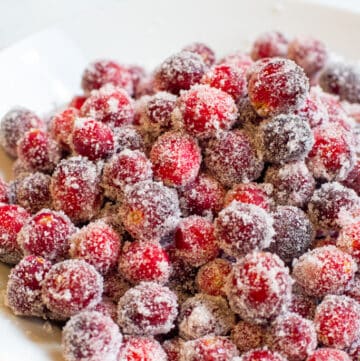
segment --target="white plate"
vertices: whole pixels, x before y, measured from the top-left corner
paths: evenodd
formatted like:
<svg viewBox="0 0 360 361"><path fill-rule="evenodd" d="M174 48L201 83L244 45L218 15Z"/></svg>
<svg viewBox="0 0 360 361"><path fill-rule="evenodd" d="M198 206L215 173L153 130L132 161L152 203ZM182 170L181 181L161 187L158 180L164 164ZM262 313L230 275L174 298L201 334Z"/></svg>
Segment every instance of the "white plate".
<svg viewBox="0 0 360 361"><path fill-rule="evenodd" d="M248 49L251 40L260 32L273 29L278 29L290 35L299 34L308 34L316 36L326 42L330 49L353 60L360 60L360 43L356 37L360 32L360 14L315 4L305 1L294 1L288 0L276 1L260 0L256 1L240 0L189 0L175 1L165 0L133 1L126 0L94 12L86 8L81 17L71 19L56 25L59 29L64 30L80 48L87 60L102 57L111 57L125 63L140 63L151 69L169 54L178 50L192 41L204 41L214 48L219 55L239 49ZM43 321L16 318L0 303L0 361L17 361L21 360L48 361L62 360L59 349L60 332L56 327L49 333ZM3 176L9 177L9 160L0 152L0 166ZM65 83L62 94L70 94L79 90L77 81ZM0 290L4 289L8 270L6 266L0 265ZM60 60L65 50L62 46L56 46L55 51ZM6 91L4 83L0 80L0 97ZM48 111L47 105L37 110ZM80 79L80 70L75 76ZM34 83L34 92L39 91ZM76 60L75 68L80 65ZM69 59L63 59L70 64Z"/></svg>

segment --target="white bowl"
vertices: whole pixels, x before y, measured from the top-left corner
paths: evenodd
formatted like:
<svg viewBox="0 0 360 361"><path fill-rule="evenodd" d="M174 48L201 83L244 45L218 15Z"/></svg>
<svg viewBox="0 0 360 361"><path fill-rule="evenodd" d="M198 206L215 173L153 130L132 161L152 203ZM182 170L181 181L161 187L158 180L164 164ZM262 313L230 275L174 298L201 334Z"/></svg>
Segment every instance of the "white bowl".
<svg viewBox="0 0 360 361"><path fill-rule="evenodd" d="M209 44L220 55L240 49L247 50L251 42L258 33L268 30L277 29L290 35L303 34L313 35L321 39L334 51L352 60L360 60L360 42L355 36L360 33L360 14L321 5L315 5L307 1L229 0L193 0L171 1L167 0L133 1L127 0L104 7L100 10L85 9L81 18L71 18L56 25L58 29L65 31L79 47L86 61L96 58L115 58L124 63L136 63L144 65L150 69L171 53L177 51L187 44L194 41L202 41ZM49 331L49 324L39 320L19 318L12 315L0 302L0 361L9 361L30 360L39 361L62 360L60 348L60 331L55 325ZM35 109L41 113L49 111L49 100L62 103L71 94L78 92L83 61L78 52L71 70L71 59L66 59L66 46L60 46L54 41L52 48L52 55L67 62L68 72L62 73L65 79L61 87L61 92L53 92L44 104L34 99ZM10 176L10 161L0 150L0 164L1 172L8 180ZM5 288L9 268L0 264L0 291ZM8 91L6 84L0 82L0 97ZM48 89L37 89L36 81L33 85L33 92L46 93ZM50 76L58 75L52 61ZM17 73L10 65L8 72ZM14 81L26 83L26 79L18 79ZM31 107L31 97L25 104ZM19 99L9 100L15 102Z"/></svg>

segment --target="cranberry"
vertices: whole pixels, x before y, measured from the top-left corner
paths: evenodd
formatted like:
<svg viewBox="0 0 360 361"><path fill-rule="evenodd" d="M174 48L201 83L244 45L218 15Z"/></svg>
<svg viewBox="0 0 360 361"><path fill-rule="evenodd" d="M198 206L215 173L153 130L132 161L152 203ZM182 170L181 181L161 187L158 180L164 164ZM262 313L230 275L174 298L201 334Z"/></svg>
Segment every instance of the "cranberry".
<svg viewBox="0 0 360 361"><path fill-rule="evenodd" d="M98 360L107 361L111 361L115 360L114 355L118 353L119 348L122 342L122 336L117 326L110 317L102 314L96 311L85 311L73 316L66 324L62 332L62 341L63 355L66 361L93 361Z"/></svg>
<svg viewBox="0 0 360 361"><path fill-rule="evenodd" d="M303 70L291 60L279 58L273 58L263 62L253 69L248 85L249 96L251 103L259 115L263 117L285 113L291 113L303 105L308 94L309 82Z"/></svg>
<svg viewBox="0 0 360 361"><path fill-rule="evenodd" d="M304 290L310 296L322 297L328 294L340 294L344 292L353 279L357 269L356 263L351 256L343 252L334 246L329 245L317 248L304 254L294 263L293 270L293 277L296 281Z"/></svg>
<svg viewBox="0 0 360 361"><path fill-rule="evenodd" d="M43 258L32 255L25 257L12 269L10 273L6 291L6 302L15 315L30 316L36 316L43 317L44 315L45 307L41 298L41 284L45 276L49 271L51 267L51 263Z"/></svg>
<svg viewBox="0 0 360 361"><path fill-rule="evenodd" d="M215 234L218 240L219 247L228 254L234 257L240 257L254 250L260 250L266 248L270 245L274 233L272 216L259 206L234 201L221 211L215 221Z"/></svg>
<svg viewBox="0 0 360 361"><path fill-rule="evenodd" d="M169 257L167 253L159 244L150 242L143 242L136 241L125 243L119 259L119 272L129 281L135 284L145 281L153 281L162 284L166 283L170 277L171 267Z"/></svg>
<svg viewBox="0 0 360 361"><path fill-rule="evenodd" d="M79 110L80 110L85 101L86 101L87 97L88 96L79 95L75 95L70 102L68 106L69 108L73 108Z"/></svg>
<svg viewBox="0 0 360 361"><path fill-rule="evenodd" d="M211 140L205 151L205 164L214 177L224 185L230 187L237 183L248 182L257 179L260 175L263 168L263 163L257 156L255 150L247 133L241 130L235 130L233 131L221 133L218 138Z"/></svg>
<svg viewBox="0 0 360 361"><path fill-rule="evenodd" d="M112 301L117 303L119 300L125 293L130 287L130 284L126 281L122 275L121 275L116 271L104 275L104 295L110 298Z"/></svg>
<svg viewBox="0 0 360 361"><path fill-rule="evenodd" d="M115 128L113 132L114 138L114 149L116 154L127 148L131 150L138 150L142 151L145 149L144 140L139 132L134 126L130 125L125 125L127 126L123 126Z"/></svg>
<svg viewBox="0 0 360 361"><path fill-rule="evenodd" d="M232 53L227 55L218 62L218 64L227 64L235 66L237 68L242 69L246 73L249 69L254 63L250 56L248 54L238 51L234 53Z"/></svg>
<svg viewBox="0 0 360 361"><path fill-rule="evenodd" d="M0 177L0 203L8 203L9 201L10 190L9 186L1 176Z"/></svg>
<svg viewBox="0 0 360 361"><path fill-rule="evenodd" d="M99 60L89 64L87 68L84 71L81 84L83 89L87 95L93 90L96 90L107 84L111 84L117 87L123 88L131 95L133 92L133 81L132 76L129 70L125 67L112 60Z"/></svg>
<svg viewBox="0 0 360 361"><path fill-rule="evenodd" d="M94 217L98 212L100 208L102 200L99 184L98 168L86 158L80 157L71 157L60 162L54 172L51 182L50 188L53 201L53 205L55 209L64 211L74 222L79 223L87 221Z"/></svg>
<svg viewBox="0 0 360 361"><path fill-rule="evenodd" d="M315 299L301 292L298 293L294 291L291 298L291 302L289 305L289 311L297 314L305 318L313 320L312 319L314 318L315 310L317 304Z"/></svg>
<svg viewBox="0 0 360 361"><path fill-rule="evenodd" d="M263 323L279 314L290 301L292 280L289 274L289 270L277 255L265 252L254 252L248 254L233 265L233 269L227 282L227 295L230 306L243 320L256 323Z"/></svg>
<svg viewBox="0 0 360 361"><path fill-rule="evenodd" d="M223 288L227 277L231 271L231 264L226 259L216 258L202 266L199 270L196 277L196 281L197 287L200 292L210 295L215 296L225 296L225 292Z"/></svg>
<svg viewBox="0 0 360 361"><path fill-rule="evenodd" d="M360 159L358 159L353 167L347 175L346 179L342 182L345 186L354 190L359 196L360 194Z"/></svg>
<svg viewBox="0 0 360 361"><path fill-rule="evenodd" d="M351 359L355 361L359 360L360 356L360 338L353 343L347 351L349 356L353 358Z"/></svg>
<svg viewBox="0 0 360 361"><path fill-rule="evenodd" d="M127 66L127 70L128 70L132 78L134 88L135 90L137 86L142 79L146 77L146 72L144 68L142 66L136 65L132 64L134 65L131 65Z"/></svg>
<svg viewBox="0 0 360 361"><path fill-rule="evenodd" d="M166 187L161 183L149 181L142 181L129 188L125 191L124 202L119 210L126 230L135 238L141 240L159 240L170 232L175 229L179 221L180 213L178 199L177 195L175 191Z"/></svg>
<svg viewBox="0 0 360 361"><path fill-rule="evenodd" d="M168 333L172 328L177 315L177 297L170 289L153 282L143 282L138 285L128 290L120 300L118 306L118 322L124 333L135 335L155 335Z"/></svg>
<svg viewBox="0 0 360 361"><path fill-rule="evenodd" d="M311 356L306 359L306 361L330 361L328 360L335 361L351 361L350 356L349 358L348 354L343 351L335 349L329 348L322 348L315 350L315 351Z"/></svg>
<svg viewBox="0 0 360 361"><path fill-rule="evenodd" d="M280 32L276 31L269 31L258 36L255 40L252 47L251 54L252 59L256 61L263 58L282 57L286 57L288 49L288 40L285 35Z"/></svg>
<svg viewBox="0 0 360 361"><path fill-rule="evenodd" d="M56 140L61 147L66 150L70 150L70 146L71 142L70 138L72 133L75 120L79 115L79 110L74 108L70 107L59 113L54 116L51 121L51 133L52 137Z"/></svg>
<svg viewBox="0 0 360 361"><path fill-rule="evenodd" d="M265 349L257 349L250 351L243 355L241 360L244 361L286 361L288 360L283 357L279 353Z"/></svg>
<svg viewBox="0 0 360 361"><path fill-rule="evenodd" d="M258 126L262 121L264 119L260 117L256 112L250 101L248 96L245 96L237 100L237 106L239 115L237 123L250 131L256 130L255 126Z"/></svg>
<svg viewBox="0 0 360 361"><path fill-rule="evenodd" d="M210 47L203 43L198 42L194 42L196 43L189 44L181 50L194 53L200 55L205 64L210 67L215 64L216 57L214 52Z"/></svg>
<svg viewBox="0 0 360 361"><path fill-rule="evenodd" d="M18 150L17 151L19 159L24 162L26 166L36 171L39 171L47 173L51 173L54 169L56 165L60 160L61 156L57 143L44 131L40 129L32 129L25 133L18 143Z"/></svg>
<svg viewBox="0 0 360 361"><path fill-rule="evenodd" d="M345 296L327 295L317 308L316 311L314 320L319 341L326 346L334 347L339 349L343 349L351 346L352 343L359 337L360 329L360 305L353 299Z"/></svg>
<svg viewBox="0 0 360 361"><path fill-rule="evenodd" d="M106 316L111 317L111 319L115 322L117 322L117 304L110 299L106 297L102 297L101 301L95 306L90 310L92 311L96 311Z"/></svg>
<svg viewBox="0 0 360 361"><path fill-rule="evenodd" d="M193 52L187 51L183 51L173 55L166 59L158 68L155 73L155 85L158 90L164 90L177 95L181 90L186 90L195 84L199 83L207 68L201 56Z"/></svg>
<svg viewBox="0 0 360 361"><path fill-rule="evenodd" d="M231 339L237 347L240 352L246 352L258 348L262 345L264 336L264 330L262 326L251 323L244 321L239 321L234 327L231 332Z"/></svg>
<svg viewBox="0 0 360 361"><path fill-rule="evenodd" d="M357 274L345 293L345 295L349 296L356 300L356 301L360 303L360 278L359 274Z"/></svg>
<svg viewBox="0 0 360 361"><path fill-rule="evenodd" d="M310 199L315 189L315 180L303 161L296 162L293 162L282 165L273 165L266 170L265 181L273 185L273 196L277 204L282 205L289 205L302 208L306 206Z"/></svg>
<svg viewBox="0 0 360 361"><path fill-rule="evenodd" d="M180 337L176 337L169 340L166 340L163 344L164 351L166 352L168 360L175 361L180 361L182 350L182 349L184 342Z"/></svg>
<svg viewBox="0 0 360 361"><path fill-rule="evenodd" d="M10 264L16 264L22 257L22 251L17 241L17 236L23 226L30 217L27 211L21 207L17 205L10 205L0 204L0 261Z"/></svg>
<svg viewBox="0 0 360 361"><path fill-rule="evenodd" d="M198 85L192 87L190 90L182 92L178 100L179 107L183 124L186 131L190 134L201 139L208 138L217 134L221 130L229 130L236 120L238 115L236 105L234 101L230 95L218 89L210 87L209 85Z"/></svg>
<svg viewBox="0 0 360 361"><path fill-rule="evenodd" d="M349 223L344 224L341 229L336 243L337 247L351 255L360 265L360 221L357 219Z"/></svg>
<svg viewBox="0 0 360 361"><path fill-rule="evenodd" d="M60 319L65 319L74 315L83 310L92 308L100 301L103 288L103 281L101 275L96 271L94 267L82 260L66 260L53 265L42 283L42 300L51 312Z"/></svg>
<svg viewBox="0 0 360 361"><path fill-rule="evenodd" d="M17 143L24 135L28 131L33 128L40 129L45 129L45 122L39 118L36 114L29 110L21 107L17 107L12 109L4 115L1 120L0 127L0 144L9 155L13 157L17 157Z"/></svg>

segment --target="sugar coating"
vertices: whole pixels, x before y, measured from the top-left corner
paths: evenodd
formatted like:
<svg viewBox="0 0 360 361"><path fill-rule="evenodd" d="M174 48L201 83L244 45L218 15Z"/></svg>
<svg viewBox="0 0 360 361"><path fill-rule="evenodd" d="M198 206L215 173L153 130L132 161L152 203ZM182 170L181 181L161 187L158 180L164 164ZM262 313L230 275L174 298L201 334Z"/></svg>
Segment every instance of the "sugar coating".
<svg viewBox="0 0 360 361"><path fill-rule="evenodd" d="M103 280L101 276L94 267L82 260L67 260L54 264L47 274L42 284L42 300L51 312L56 315L61 319L65 319L74 315L83 310L92 308L100 301L103 290Z"/></svg>
<svg viewBox="0 0 360 361"><path fill-rule="evenodd" d="M216 56L214 51L206 44L199 42L195 42L186 46L181 50L185 51L192 52L197 54L200 55L205 64L210 67L214 64L216 60Z"/></svg>
<svg viewBox="0 0 360 361"><path fill-rule="evenodd" d="M261 326L256 324L244 321L239 321L233 328L231 332L231 339L237 347L241 353L249 351L258 348L262 345L265 333L265 329Z"/></svg>
<svg viewBox="0 0 360 361"><path fill-rule="evenodd" d="M323 246L307 252L302 255L299 259L294 261L293 266L293 271L292 275L295 280L304 290L310 296L322 297L328 294L342 294L347 288L354 277L357 270L357 266L355 261L351 256L334 246L331 245L327 246Z"/></svg>
<svg viewBox="0 0 360 361"><path fill-rule="evenodd" d="M144 151L145 148L144 141L139 131L132 125L125 125L120 127L116 127L113 131L114 139L114 153L120 153L123 149L137 150Z"/></svg>
<svg viewBox="0 0 360 361"><path fill-rule="evenodd" d="M225 186L230 187L237 183L245 183L258 179L263 168L263 163L257 156L251 140L248 134L241 130L233 130L235 131L223 132L215 139L211 139L205 151L205 164L211 174Z"/></svg>
<svg viewBox="0 0 360 361"><path fill-rule="evenodd" d="M122 336L117 326L110 317L95 311L84 311L72 317L66 324L62 332L62 341L63 355L66 361L116 361L119 348L122 342Z"/></svg>
<svg viewBox="0 0 360 361"><path fill-rule="evenodd" d="M256 61L263 58L274 57L286 57L288 49L288 40L285 35L280 32L276 31L269 31L264 33L263 33L258 36L253 43L251 51L251 58Z"/></svg>
<svg viewBox="0 0 360 361"><path fill-rule="evenodd" d="M180 337L186 340L191 340L210 335L223 336L227 335L231 330L235 324L235 314L232 312L224 298L219 296L213 296L199 293L192 297L188 298L181 306L178 318L177 319Z"/></svg>
<svg viewBox="0 0 360 361"><path fill-rule="evenodd" d="M347 187L353 189L359 196L360 194L360 160L357 160L355 164L348 174L345 180L342 181L342 184Z"/></svg>
<svg viewBox="0 0 360 361"><path fill-rule="evenodd" d="M274 232L273 241L270 246L270 250L275 253L286 263L290 263L294 258L298 258L308 250L314 238L315 233L312 225L306 214L299 208L291 206L278 206L273 214L274 223L273 224Z"/></svg>
<svg viewBox="0 0 360 361"><path fill-rule="evenodd" d="M327 360L336 361L350 361L352 360L346 352L333 348L329 348L323 347L325 348L320 348L316 350L315 351L307 360L308 361L329 361Z"/></svg>
<svg viewBox="0 0 360 361"><path fill-rule="evenodd" d="M232 97L226 93L218 89L210 87L209 85L195 85L190 90L181 92L178 102L182 122L185 129L188 133L200 139L204 139L215 136L221 132L221 130L229 130L236 120L238 115L236 105Z"/></svg>
<svg viewBox="0 0 360 361"><path fill-rule="evenodd" d="M117 270L104 275L104 295L110 298L113 302L118 303L119 300L131 286L130 285L118 271Z"/></svg>
<svg viewBox="0 0 360 361"><path fill-rule="evenodd" d="M247 129L250 131L256 130L256 128L255 127L259 125L263 119L257 113L251 103L248 96L244 96L244 97L238 99L236 103L238 110L239 115L238 120L236 124L238 124Z"/></svg>
<svg viewBox="0 0 360 361"><path fill-rule="evenodd" d="M103 296L101 300L98 304L93 307L92 311L96 311L102 313L103 315L111 317L111 318L116 324L117 320L117 305L114 301L109 298Z"/></svg>
<svg viewBox="0 0 360 361"><path fill-rule="evenodd" d="M317 303L315 298L309 296L302 292L296 292L294 288L296 287L293 288L293 293L291 297L291 301L288 308L290 312L292 312L298 314L304 318L308 319L313 320Z"/></svg>
<svg viewBox="0 0 360 361"><path fill-rule="evenodd" d="M236 201L232 201L228 206L221 211L215 221L215 234L218 240L218 246L228 254L234 257L240 257L254 250L260 250L269 247L273 239L274 233L272 216L262 208L255 205L243 203Z"/></svg>
<svg viewBox="0 0 360 361"><path fill-rule="evenodd" d="M313 176L303 161L299 161L295 162L292 162L281 165L274 165L267 168L264 180L273 185L273 196L277 204L294 206L302 208L306 206L315 190L315 181Z"/></svg>
<svg viewBox="0 0 360 361"><path fill-rule="evenodd" d="M68 257L69 245L69 237L77 230L69 218L62 212L53 211L48 209L43 209L34 215L26 222L17 236L17 241L25 255L32 255L40 256L55 262L63 260Z"/></svg>
<svg viewBox="0 0 360 361"><path fill-rule="evenodd" d="M162 345L163 348L166 353L168 360L176 361L180 361L180 359L181 351L185 341L181 338L179 337L175 337L171 339L164 341Z"/></svg>
<svg viewBox="0 0 360 361"><path fill-rule="evenodd" d="M118 323L125 334L136 335L156 335L168 333L174 326L174 322L178 314L177 307L177 297L170 289L153 282L141 282L140 284L128 290L120 299L118 305Z"/></svg>
<svg viewBox="0 0 360 361"><path fill-rule="evenodd" d="M179 221L180 213L178 197L176 191L166 187L161 182L143 181L129 187L125 191L124 202L121 207L120 210L125 229L135 238L139 240L158 240L175 229Z"/></svg>
<svg viewBox="0 0 360 361"><path fill-rule="evenodd" d="M45 317L45 306L41 297L41 288L44 278L51 268L51 263L44 258L31 255L25 257L11 270L6 290L5 301L6 305L11 308L11 309L15 315L26 316L32 316Z"/></svg>
<svg viewBox="0 0 360 361"><path fill-rule="evenodd" d="M358 264L360 263L360 223L359 219L355 219L355 220L351 222L344 225L343 226L340 231L336 242L336 246L345 252L349 254L355 259Z"/></svg>
<svg viewBox="0 0 360 361"><path fill-rule="evenodd" d="M248 352L243 355L242 356L240 360L243 361L286 361L288 360L279 353L274 351L272 351L266 348L260 348Z"/></svg>
<svg viewBox="0 0 360 361"><path fill-rule="evenodd" d="M290 301L291 295L292 280L289 274L289 270L277 255L266 252L254 252L249 253L234 264L232 271L227 281L226 288L227 296L231 309L240 316L243 320L259 324L265 323L270 319L276 316L287 307Z"/></svg>
<svg viewBox="0 0 360 361"><path fill-rule="evenodd" d="M353 342L359 338L360 332L360 304L350 297L334 295L327 295L317 307L314 320L316 327L317 335L319 340L323 345L340 349L344 349L350 347Z"/></svg>

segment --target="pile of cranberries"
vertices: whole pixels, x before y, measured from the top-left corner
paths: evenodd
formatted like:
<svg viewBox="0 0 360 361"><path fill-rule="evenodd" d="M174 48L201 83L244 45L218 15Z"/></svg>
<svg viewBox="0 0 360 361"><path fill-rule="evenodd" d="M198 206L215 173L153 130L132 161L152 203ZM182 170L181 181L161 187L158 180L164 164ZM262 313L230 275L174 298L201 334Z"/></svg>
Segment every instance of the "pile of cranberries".
<svg viewBox="0 0 360 361"><path fill-rule="evenodd" d="M360 351L360 139L358 110L360 106L360 69L352 64L335 61L320 40L304 37L290 39L278 32L267 32L256 39L249 53L236 52L218 60L211 48L201 43L194 43L166 59L150 74L138 66L126 66L110 60L95 61L84 70L81 83L84 93L74 97L70 104L46 121L27 109L14 107L1 119L0 142L4 150L15 159L13 170L15 179L9 182L0 179L0 261L12 265L4 301L16 315L42 317L63 325L62 342L64 359L71 361L359 361Z"/></svg>

